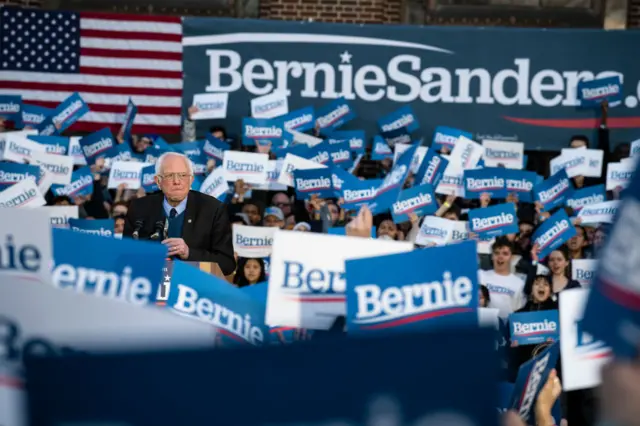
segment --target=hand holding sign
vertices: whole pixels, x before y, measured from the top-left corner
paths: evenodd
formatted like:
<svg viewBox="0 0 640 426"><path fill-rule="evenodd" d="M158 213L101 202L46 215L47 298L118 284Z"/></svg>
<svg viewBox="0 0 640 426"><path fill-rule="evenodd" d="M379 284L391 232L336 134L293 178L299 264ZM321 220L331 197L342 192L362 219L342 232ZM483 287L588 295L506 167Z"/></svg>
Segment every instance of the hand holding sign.
<svg viewBox="0 0 640 426"><path fill-rule="evenodd" d="M372 213L366 205L363 205L360 209L356 218L346 226L346 232L347 236L370 238L371 236L371 231L373 224L373 220Z"/></svg>

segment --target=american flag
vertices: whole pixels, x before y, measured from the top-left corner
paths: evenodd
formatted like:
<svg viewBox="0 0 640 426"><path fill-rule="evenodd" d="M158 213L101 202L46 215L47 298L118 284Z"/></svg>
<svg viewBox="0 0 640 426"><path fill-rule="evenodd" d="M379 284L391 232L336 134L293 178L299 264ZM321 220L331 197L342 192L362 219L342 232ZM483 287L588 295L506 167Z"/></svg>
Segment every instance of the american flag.
<svg viewBox="0 0 640 426"><path fill-rule="evenodd" d="M21 94L24 103L52 108L75 92L79 93L91 110L70 128L76 131L95 131L108 125L116 133L119 129L130 97L138 108L133 133L179 133L181 121L182 73L182 26L180 17L38 10L4 7L0 11L0 94Z"/></svg>

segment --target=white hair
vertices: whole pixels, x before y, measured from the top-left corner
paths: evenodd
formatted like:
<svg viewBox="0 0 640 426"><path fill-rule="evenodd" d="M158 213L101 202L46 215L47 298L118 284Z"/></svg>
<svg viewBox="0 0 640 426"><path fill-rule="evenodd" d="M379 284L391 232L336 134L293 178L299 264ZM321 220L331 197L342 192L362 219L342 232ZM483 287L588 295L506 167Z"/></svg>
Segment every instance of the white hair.
<svg viewBox="0 0 640 426"><path fill-rule="evenodd" d="M192 162L186 155L180 153L174 152L166 152L161 155L158 159L155 165L155 171L156 175L161 176L162 174L162 170L163 164L166 159L170 157L177 157L182 158L185 162L189 171L190 175L194 176L194 170Z"/></svg>

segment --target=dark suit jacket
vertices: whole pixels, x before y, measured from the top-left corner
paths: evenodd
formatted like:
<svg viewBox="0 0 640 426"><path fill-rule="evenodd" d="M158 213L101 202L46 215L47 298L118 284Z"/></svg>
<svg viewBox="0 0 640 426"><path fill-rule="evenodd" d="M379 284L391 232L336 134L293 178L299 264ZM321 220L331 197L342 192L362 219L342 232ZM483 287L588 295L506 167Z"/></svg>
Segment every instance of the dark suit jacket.
<svg viewBox="0 0 640 426"><path fill-rule="evenodd" d="M182 237L189 248L189 256L187 261L210 262L216 262L226 276L232 273L236 267L232 242L232 234L229 220L223 204L211 196L195 191L190 191L187 200ZM124 237L131 237L137 220L142 220L145 224L139 233L140 240L147 240L154 232L154 224L158 221L164 221L166 216L163 208L164 194L158 191L138 199L134 199L129 206L123 233Z"/></svg>

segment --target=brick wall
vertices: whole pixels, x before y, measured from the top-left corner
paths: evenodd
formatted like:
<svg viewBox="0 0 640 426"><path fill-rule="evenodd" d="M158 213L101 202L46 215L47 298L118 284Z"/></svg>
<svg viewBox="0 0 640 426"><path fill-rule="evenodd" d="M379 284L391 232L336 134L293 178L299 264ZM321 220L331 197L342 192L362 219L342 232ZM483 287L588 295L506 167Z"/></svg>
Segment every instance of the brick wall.
<svg viewBox="0 0 640 426"><path fill-rule="evenodd" d="M640 0L628 0L627 26L627 28L640 28Z"/></svg>
<svg viewBox="0 0 640 426"><path fill-rule="evenodd" d="M401 6L402 0L260 0L260 18L267 19L290 20L311 20L326 22L355 23L375 23L380 24L401 22Z"/></svg>

